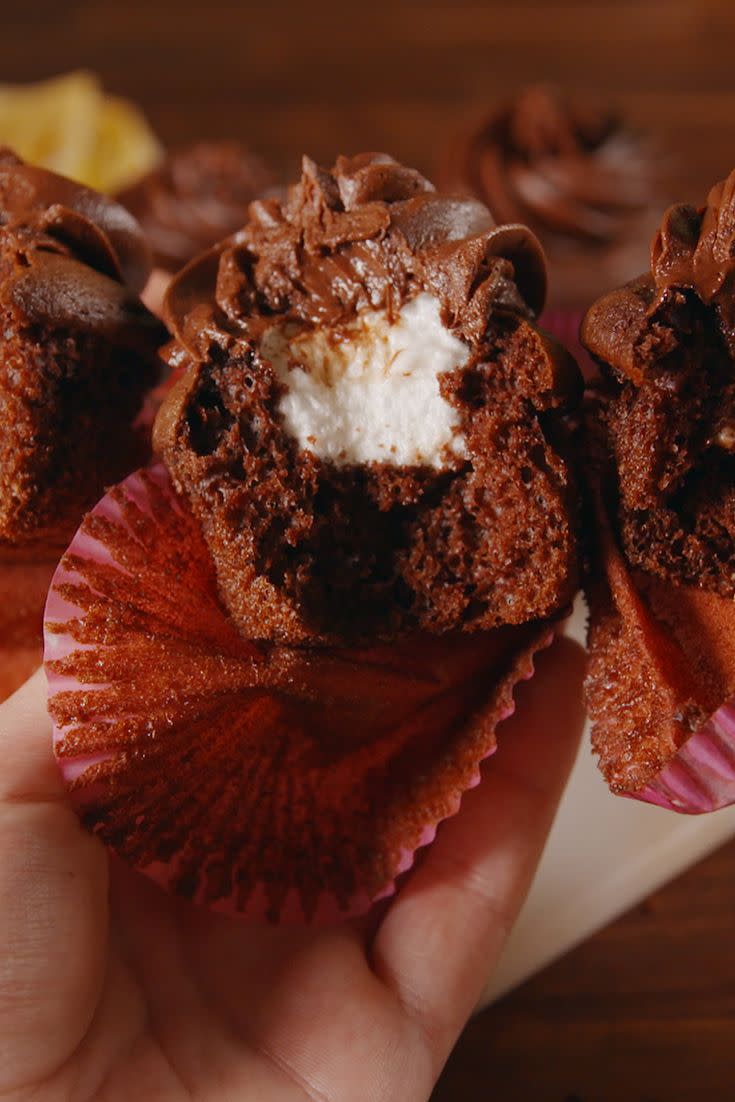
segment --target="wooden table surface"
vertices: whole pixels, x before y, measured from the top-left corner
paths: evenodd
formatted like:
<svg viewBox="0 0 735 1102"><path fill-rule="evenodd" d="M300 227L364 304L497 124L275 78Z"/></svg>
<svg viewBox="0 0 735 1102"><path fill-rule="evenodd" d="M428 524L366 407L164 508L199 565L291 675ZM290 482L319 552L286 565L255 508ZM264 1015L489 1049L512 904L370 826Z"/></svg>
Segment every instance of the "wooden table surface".
<svg viewBox="0 0 735 1102"><path fill-rule="evenodd" d="M460 120L530 80L551 80L617 103L631 121L657 133L672 151L677 195L694 201L735 165L735 3L731 0L511 0L505 3L374 0L369 4L280 2L238 3L233 0L127 0L117 3L32 0L3 12L1 80L29 80L83 65L99 72L110 89L138 99L165 143L207 136L242 136L291 173L302 150L329 161L335 152L381 148L429 172L444 137ZM470 1023L435 1092L434 1102L695 1102L735 1099L735 841Z"/></svg>

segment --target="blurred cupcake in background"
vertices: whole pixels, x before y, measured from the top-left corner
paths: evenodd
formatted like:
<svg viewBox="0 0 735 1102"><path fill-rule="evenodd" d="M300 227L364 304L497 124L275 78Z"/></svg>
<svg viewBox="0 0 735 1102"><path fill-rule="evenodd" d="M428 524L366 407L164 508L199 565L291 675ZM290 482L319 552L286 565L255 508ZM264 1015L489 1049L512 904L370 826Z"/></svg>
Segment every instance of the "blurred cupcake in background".
<svg viewBox="0 0 735 1102"><path fill-rule="evenodd" d="M457 136L444 153L438 174L442 188L474 196L485 202L498 222L520 222L532 228L543 244L549 263L549 303L541 322L585 360L577 335L581 318L590 303L605 292L639 275L649 264L648 243L668 202L663 182L663 155L650 138L628 128L615 110L572 98L556 88L539 85L525 88L474 127Z"/></svg>
<svg viewBox="0 0 735 1102"><path fill-rule="evenodd" d="M245 225L249 203L274 187L275 175L263 159L237 141L209 141L196 143L171 152L152 170L129 187L119 192L117 198L136 218L144 230L154 256L154 270L143 295L144 301L155 313L160 313L164 293L172 276L196 256Z"/></svg>

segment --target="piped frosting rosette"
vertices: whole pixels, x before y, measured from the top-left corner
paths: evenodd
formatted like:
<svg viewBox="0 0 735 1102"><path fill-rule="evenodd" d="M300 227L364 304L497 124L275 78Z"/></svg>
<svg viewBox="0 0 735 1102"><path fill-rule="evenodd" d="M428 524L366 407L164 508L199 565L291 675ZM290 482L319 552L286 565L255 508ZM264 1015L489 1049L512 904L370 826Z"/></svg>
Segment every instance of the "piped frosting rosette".
<svg viewBox="0 0 735 1102"><path fill-rule="evenodd" d="M496 748L496 726L512 712L515 684L532 675L534 654L545 645L576 587L575 522L563 444L565 410L579 391L572 364L537 332L515 282L513 256L533 298L539 253L518 226L502 235L475 203L465 212L442 202L425 179L385 157L365 154L327 171L306 162L303 178L283 204L273 201L235 239L181 273L169 294L169 315L187 366L157 418L156 434L164 465L128 477L87 516L54 577L46 612L46 661L57 758L84 823L121 857L176 893L208 907L278 922L322 921L359 914L386 894L480 777L480 765ZM370 420L363 401L385 399L394 365L403 381L390 400L410 404L399 427L408 434L425 397L439 430L458 433L433 455L380 461L322 452L320 430L303 444L283 402L310 376L314 386L328 374L332 390L363 383L360 427ZM507 526L518 514L515 485L541 497L559 520L518 553L528 558L526 583L509 592ZM518 445L503 473L506 498L492 496L493 523L477 504L491 488L485 441L467 435L466 425L493 408L497 415L487 432L514 431ZM435 343L457 356L425 391L407 303L438 326ZM445 250L446 295L469 294L469 305L453 317L437 286L427 307L427 271L435 250ZM530 584L534 561L557 572L541 591ZM491 363L503 385L493 396L481 388ZM395 422L388 418L369 446L389 445ZM457 533L486 551L472 559ZM376 344L391 355L373 372L377 326ZM521 395L517 404L506 393L514 372ZM407 372L420 374L418 390L406 385ZM434 580L434 597L427 596L425 569ZM357 447L346 426L344 447ZM429 445L410 436L414 450Z"/></svg>
<svg viewBox="0 0 735 1102"><path fill-rule="evenodd" d="M450 190L479 197L498 220L524 222L537 234L549 258L551 310L542 323L552 331L557 319L566 326L600 295L639 274L646 265L646 244L666 203L662 185L662 156L649 139L631 129L616 112L591 100L569 96L554 86L535 85L526 87L455 138L444 152L440 169L440 184Z"/></svg>
<svg viewBox="0 0 735 1102"><path fill-rule="evenodd" d="M582 338L601 365L604 380L589 409L587 441L598 534L595 568L587 586L590 608L590 664L586 691L601 768L614 791L681 812L698 814L735 803L735 469L735 393L733 389L735 236L735 176L713 188L702 210L680 205L669 209L652 246L651 274L605 297L588 312Z"/></svg>

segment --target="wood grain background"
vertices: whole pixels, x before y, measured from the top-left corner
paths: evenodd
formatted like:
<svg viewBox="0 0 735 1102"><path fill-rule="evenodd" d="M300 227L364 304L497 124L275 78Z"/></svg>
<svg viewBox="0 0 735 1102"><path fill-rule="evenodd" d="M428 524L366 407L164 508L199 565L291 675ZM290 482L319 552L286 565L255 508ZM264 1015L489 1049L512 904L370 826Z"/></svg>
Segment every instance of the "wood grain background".
<svg viewBox="0 0 735 1102"><path fill-rule="evenodd" d="M165 143L177 143L205 136L240 136L292 173L303 150L328 161L339 151L382 149L430 173L446 133L527 81L550 80L618 104L632 122L653 131L670 151L672 184L677 198L699 201L711 184L735 166L735 0L520 0L488 4L372 0L371 4L186 0L65 3L53 0L9 4L2 3L2 80L29 80L83 65L99 72L109 88L139 100ZM479 1017L469 1025L435 1092L435 1102L725 1102L735 1097L735 842Z"/></svg>
<svg viewBox="0 0 735 1102"><path fill-rule="evenodd" d="M179 142L202 136L240 136L271 156L286 170L294 170L302 151L329 160L337 150L384 149L424 170L430 170L444 136L456 123L530 80L550 80L618 104L630 120L660 135L676 155L680 198L696 198L735 163L735 17L733 0L514 0L510 3L450 3L437 0L373 0L368 4L292 0L239 4L233 0L131 0L123 2L34 0L2 6L2 80L26 80L77 66L96 68L111 89L133 96L143 104L164 141Z"/></svg>

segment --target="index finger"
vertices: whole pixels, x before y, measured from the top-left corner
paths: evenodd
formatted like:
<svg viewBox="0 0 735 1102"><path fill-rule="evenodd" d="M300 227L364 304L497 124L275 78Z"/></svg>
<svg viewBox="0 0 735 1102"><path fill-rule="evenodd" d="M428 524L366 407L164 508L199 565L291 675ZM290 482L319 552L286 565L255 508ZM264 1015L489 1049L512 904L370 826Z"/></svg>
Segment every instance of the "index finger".
<svg viewBox="0 0 735 1102"><path fill-rule="evenodd" d="M43 670L39 669L28 681L0 706L0 752L2 756L2 768L0 772L0 800L33 800L66 799L64 785L53 755L52 724L46 708L46 680Z"/></svg>
<svg viewBox="0 0 735 1102"><path fill-rule="evenodd" d="M584 719L581 685L585 652L571 640L560 639L550 651L539 657L536 677L518 690L517 713L498 728L499 751L487 763L482 783L464 797L460 812L440 828L437 838L388 911L372 946L373 969L395 992L408 1014L416 1020L430 1045L438 1070L478 999L528 891L575 756Z"/></svg>

